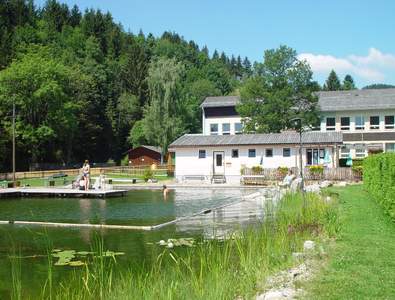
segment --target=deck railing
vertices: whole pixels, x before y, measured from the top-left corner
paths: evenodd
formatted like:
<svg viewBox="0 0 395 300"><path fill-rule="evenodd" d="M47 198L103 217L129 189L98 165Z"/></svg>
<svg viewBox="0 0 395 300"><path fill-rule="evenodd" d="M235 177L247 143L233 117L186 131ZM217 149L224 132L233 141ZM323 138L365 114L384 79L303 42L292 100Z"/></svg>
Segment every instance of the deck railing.
<svg viewBox="0 0 395 300"><path fill-rule="evenodd" d="M332 168L323 168L322 172L315 172L306 167L303 174L306 181L326 180L335 181L358 181L362 180L362 174L356 171L351 168L346 167ZM261 182L274 181L279 181L283 179L286 174L286 169L264 168L260 171L254 170L251 168L244 168L241 173L243 177L247 178L247 181L257 181ZM299 176L299 169L294 167L290 168L296 176Z"/></svg>
<svg viewBox="0 0 395 300"><path fill-rule="evenodd" d="M133 176L142 176L146 170L151 168L151 166L114 166L116 167L111 167L91 168L91 176L97 176L101 174L125 174ZM38 178L45 178L60 174L66 175L70 177L76 176L80 173L80 169L63 169L61 170L33 171L21 172L16 172L15 176L17 180L25 179ZM155 169L151 169L155 177L156 176L166 176L174 171L174 166L162 165L158 165ZM12 180L13 176L13 173L0 173L0 180Z"/></svg>

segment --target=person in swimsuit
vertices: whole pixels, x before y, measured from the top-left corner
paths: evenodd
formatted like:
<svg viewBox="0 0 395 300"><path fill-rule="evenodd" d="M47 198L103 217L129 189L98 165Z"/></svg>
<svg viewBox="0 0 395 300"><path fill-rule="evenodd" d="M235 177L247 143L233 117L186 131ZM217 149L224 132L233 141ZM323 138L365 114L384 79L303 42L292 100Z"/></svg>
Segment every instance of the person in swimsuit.
<svg viewBox="0 0 395 300"><path fill-rule="evenodd" d="M85 190L86 192L89 188L90 180L89 176L90 174L90 168L89 161L87 160L85 160L82 170L83 172L83 176L85 180Z"/></svg>
<svg viewBox="0 0 395 300"><path fill-rule="evenodd" d="M166 185L163 185L163 190L164 200L168 199L167 198L167 195L169 191Z"/></svg>

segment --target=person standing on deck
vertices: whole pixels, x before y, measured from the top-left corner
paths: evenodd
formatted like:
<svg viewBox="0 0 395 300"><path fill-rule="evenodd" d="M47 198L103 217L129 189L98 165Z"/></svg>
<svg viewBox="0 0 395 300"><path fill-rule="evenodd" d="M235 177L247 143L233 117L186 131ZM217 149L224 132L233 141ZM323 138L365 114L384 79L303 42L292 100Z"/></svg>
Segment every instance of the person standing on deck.
<svg viewBox="0 0 395 300"><path fill-rule="evenodd" d="M90 167L88 159L87 161L86 159L82 168L83 174L83 175L85 182L85 190L86 192L89 188L90 182Z"/></svg>

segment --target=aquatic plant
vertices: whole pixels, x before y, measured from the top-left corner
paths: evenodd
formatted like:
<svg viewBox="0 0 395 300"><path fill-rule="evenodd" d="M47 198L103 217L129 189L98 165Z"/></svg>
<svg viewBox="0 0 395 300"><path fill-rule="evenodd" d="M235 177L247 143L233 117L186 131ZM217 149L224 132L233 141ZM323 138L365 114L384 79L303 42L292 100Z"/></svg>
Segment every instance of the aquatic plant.
<svg viewBox="0 0 395 300"><path fill-rule="evenodd" d="M313 194L307 194L303 197L299 194L285 195L277 207L267 206L267 219L260 225L243 230L237 229L235 235L223 240L212 240L202 243L192 242L192 239L170 239L158 242L158 247L166 246L149 269L132 269L128 271L118 271L116 261L103 259L106 257L104 249L90 265L86 265L83 269L83 273L76 276L69 282L62 284L57 294L61 299L91 299L95 298L104 299L234 299L238 297L249 298L253 297L257 291L263 288L264 279L270 274L293 264L292 253L300 251L304 240L309 239L315 239L319 236L331 236L336 232L338 227L336 198L327 201L320 196ZM105 247L99 242L96 247ZM174 248L168 247L171 242Z"/></svg>

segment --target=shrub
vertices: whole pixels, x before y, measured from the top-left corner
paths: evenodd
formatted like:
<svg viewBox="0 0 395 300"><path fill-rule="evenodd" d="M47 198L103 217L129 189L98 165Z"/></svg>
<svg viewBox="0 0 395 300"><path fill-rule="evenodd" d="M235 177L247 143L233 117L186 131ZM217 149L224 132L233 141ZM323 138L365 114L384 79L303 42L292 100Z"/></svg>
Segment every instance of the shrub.
<svg viewBox="0 0 395 300"><path fill-rule="evenodd" d="M149 181L148 180L153 178L153 174L152 170L148 168L148 169L145 170L143 176L145 182Z"/></svg>
<svg viewBox="0 0 395 300"><path fill-rule="evenodd" d="M278 171L279 176L284 177L288 172L289 168L287 167L280 167L282 166L278 167L277 171Z"/></svg>
<svg viewBox="0 0 395 300"><path fill-rule="evenodd" d="M125 155L123 159L121 161L121 166L128 166L129 164L129 159L128 155Z"/></svg>
<svg viewBox="0 0 395 300"><path fill-rule="evenodd" d="M362 177L363 173L363 166L361 165L353 165L352 168L352 170L355 176Z"/></svg>
<svg viewBox="0 0 395 300"><path fill-rule="evenodd" d="M372 155L364 159L363 168L363 182L366 189L383 207L386 212L395 220L395 153L384 153Z"/></svg>
<svg viewBox="0 0 395 300"><path fill-rule="evenodd" d="M264 169L260 166L254 166L251 168L254 175L256 175L260 174L263 170Z"/></svg>
<svg viewBox="0 0 395 300"><path fill-rule="evenodd" d="M315 166L310 166L309 169L311 173L311 174L316 175L322 175L324 171L324 167L320 165L313 165Z"/></svg>
<svg viewBox="0 0 395 300"><path fill-rule="evenodd" d="M106 164L108 165L106 166L115 166L116 165L115 161L111 158L108 159Z"/></svg>

